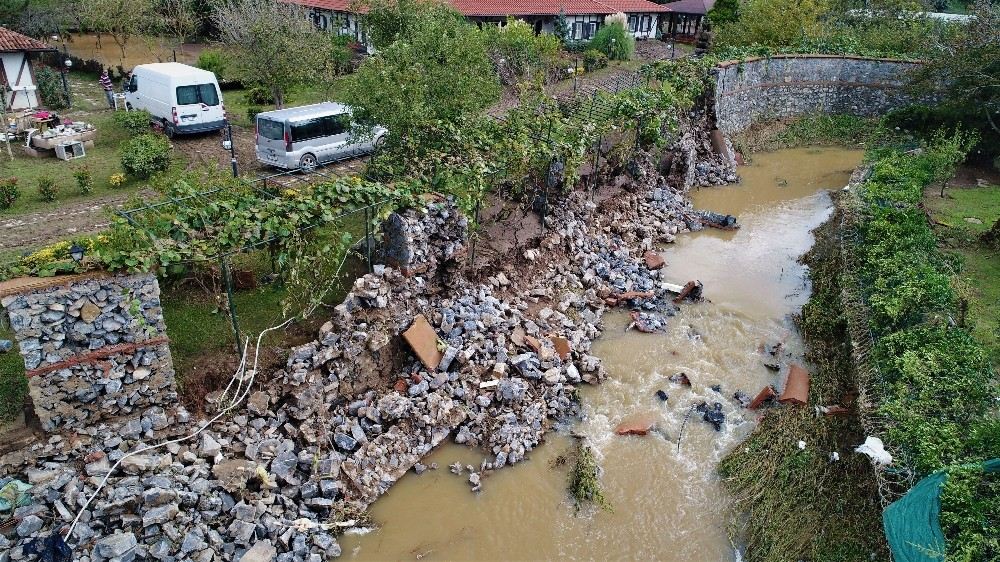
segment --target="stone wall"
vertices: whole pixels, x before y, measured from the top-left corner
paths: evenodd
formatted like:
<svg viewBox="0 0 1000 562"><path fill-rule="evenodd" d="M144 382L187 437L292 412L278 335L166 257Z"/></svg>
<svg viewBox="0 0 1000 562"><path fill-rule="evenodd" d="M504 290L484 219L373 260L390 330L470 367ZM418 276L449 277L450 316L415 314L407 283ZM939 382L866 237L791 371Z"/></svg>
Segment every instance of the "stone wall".
<svg viewBox="0 0 1000 562"><path fill-rule="evenodd" d="M921 100L914 99L904 88L908 75L919 63L885 59L814 55L787 55L721 63L716 69L716 87L715 112L718 128L727 135L735 134L760 121L816 114L852 114L862 116L876 116Z"/></svg>
<svg viewBox="0 0 1000 562"><path fill-rule="evenodd" d="M107 418L128 415L150 407L169 405L177 401L173 370L160 301L159 287L154 274L125 276L95 276L54 279L52 285L27 289L23 293L4 296L0 303L8 313L26 369L35 411L45 430L80 429Z"/></svg>

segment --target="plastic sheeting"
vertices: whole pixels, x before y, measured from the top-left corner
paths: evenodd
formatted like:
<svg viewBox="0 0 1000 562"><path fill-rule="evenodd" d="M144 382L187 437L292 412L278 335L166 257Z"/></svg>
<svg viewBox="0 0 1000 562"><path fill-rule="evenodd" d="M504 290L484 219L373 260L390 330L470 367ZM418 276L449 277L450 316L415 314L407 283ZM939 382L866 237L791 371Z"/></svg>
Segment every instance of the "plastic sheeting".
<svg viewBox="0 0 1000 562"><path fill-rule="evenodd" d="M940 562L946 551L946 544L939 521L940 509L940 489L947 479L947 472L939 471L919 481L904 497L888 506L883 513L883 525L895 562ZM1000 459L994 459L983 464L985 472L1000 472Z"/></svg>
<svg viewBox="0 0 1000 562"><path fill-rule="evenodd" d="M31 503L31 498L27 493L32 487L31 485L15 479L11 479L3 484L0 488L0 513L13 510L19 507L27 505Z"/></svg>

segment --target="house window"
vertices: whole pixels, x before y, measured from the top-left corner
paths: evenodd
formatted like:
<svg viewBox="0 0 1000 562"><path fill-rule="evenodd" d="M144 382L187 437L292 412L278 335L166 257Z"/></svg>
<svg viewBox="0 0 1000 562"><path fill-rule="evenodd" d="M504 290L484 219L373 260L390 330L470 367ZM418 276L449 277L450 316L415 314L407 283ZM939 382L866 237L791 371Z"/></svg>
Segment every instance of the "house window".
<svg viewBox="0 0 1000 562"><path fill-rule="evenodd" d="M652 20L652 16L648 15L643 15L641 21L641 31L644 33L648 33L651 29Z"/></svg>
<svg viewBox="0 0 1000 562"><path fill-rule="evenodd" d="M628 31L633 33L637 31L638 23L640 17L633 15L628 17Z"/></svg>
<svg viewBox="0 0 1000 562"><path fill-rule="evenodd" d="M573 31L572 36L574 40L578 40L583 39L583 32L584 22L573 22Z"/></svg>
<svg viewBox="0 0 1000 562"><path fill-rule="evenodd" d="M588 23L585 28L586 32L585 39L590 39L596 34L597 24L595 23Z"/></svg>

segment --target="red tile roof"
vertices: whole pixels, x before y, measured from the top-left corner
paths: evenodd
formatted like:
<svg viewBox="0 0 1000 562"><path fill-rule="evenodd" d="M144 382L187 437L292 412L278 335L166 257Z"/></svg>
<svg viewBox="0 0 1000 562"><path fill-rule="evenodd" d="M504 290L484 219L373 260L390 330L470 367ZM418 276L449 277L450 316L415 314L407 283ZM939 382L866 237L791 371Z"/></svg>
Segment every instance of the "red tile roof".
<svg viewBox="0 0 1000 562"><path fill-rule="evenodd" d="M648 0L448 0L457 11L468 17L502 17L507 16L558 15L562 9L566 15L611 14L620 12L633 13L639 12L648 13L656 13L671 12L670 8L665 5L656 4ZM352 0L282 0L288 2L309 7L344 12L351 12ZM368 11L362 8L361 13Z"/></svg>
<svg viewBox="0 0 1000 562"><path fill-rule="evenodd" d="M0 52L42 51L50 51L56 49L42 42L10 30L0 26Z"/></svg>

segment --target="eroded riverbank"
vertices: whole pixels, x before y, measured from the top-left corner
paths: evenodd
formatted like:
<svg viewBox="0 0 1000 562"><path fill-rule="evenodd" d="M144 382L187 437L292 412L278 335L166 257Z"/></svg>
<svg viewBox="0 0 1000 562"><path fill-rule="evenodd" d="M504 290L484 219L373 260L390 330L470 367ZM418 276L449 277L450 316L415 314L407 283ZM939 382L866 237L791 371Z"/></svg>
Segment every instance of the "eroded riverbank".
<svg viewBox="0 0 1000 562"><path fill-rule="evenodd" d="M801 361L802 344L795 335L790 317L808 299L806 272L796 259L812 245L810 231L828 217L831 205L826 190L843 187L862 153L836 149L798 149L758 155L753 165L741 169L743 184L691 192L695 207L739 215L743 228L737 232L707 231L685 235L661 251L667 264L665 278L680 282L700 278L710 302L683 306L664 334L625 332L630 319L620 311L604 315L604 333L593 347L610 375L601 386L582 389L584 419L572 429L587 436L601 457L604 489L615 511L576 515L566 493L566 470L555 461L570 448L570 438L553 432L528 461L485 477L482 492L472 495L465 477L451 474L446 466L457 461L478 467L484 458L479 452L453 444L442 445L423 462L438 464L439 469L405 476L388 494L372 506L371 515L380 528L362 535L348 534L341 539L345 557L358 560L469 559L494 560L577 559L731 560L735 556L727 531L731 516L714 467L753 427L753 417L732 398L737 389L752 395L765 384L782 383L789 361ZM676 440L686 412L703 400L722 404L728 421L718 434L694 412L677 451ZM618 437L612 428L628 415L653 413L664 436ZM757 346L781 341L787 354L777 358L761 355ZM691 389L669 382L666 377L683 371L690 376ZM783 367L778 375L763 366L777 360ZM670 397L665 404L654 395L659 389Z"/></svg>

